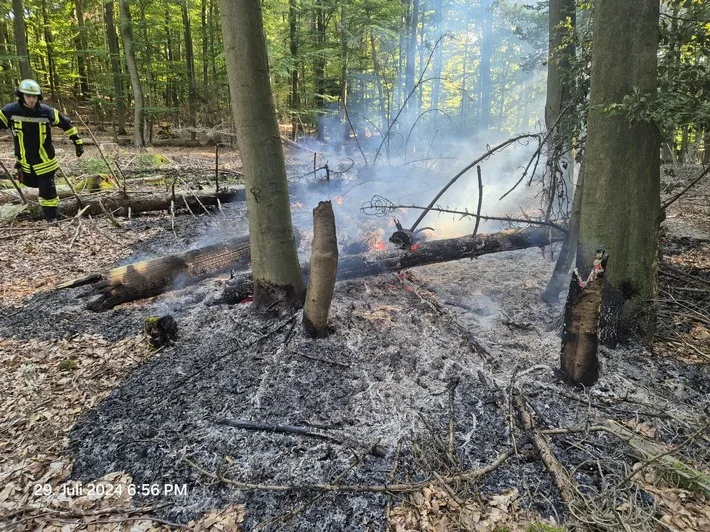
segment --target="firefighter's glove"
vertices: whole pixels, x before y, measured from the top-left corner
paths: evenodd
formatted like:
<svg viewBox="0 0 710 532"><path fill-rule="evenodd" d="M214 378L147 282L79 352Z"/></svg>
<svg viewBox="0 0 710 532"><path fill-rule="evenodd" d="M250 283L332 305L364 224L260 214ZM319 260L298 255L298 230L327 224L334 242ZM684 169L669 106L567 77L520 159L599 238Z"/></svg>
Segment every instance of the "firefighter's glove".
<svg viewBox="0 0 710 532"><path fill-rule="evenodd" d="M79 157L84 153L84 147L82 143L77 143L76 145L75 143L75 148L76 156Z"/></svg>

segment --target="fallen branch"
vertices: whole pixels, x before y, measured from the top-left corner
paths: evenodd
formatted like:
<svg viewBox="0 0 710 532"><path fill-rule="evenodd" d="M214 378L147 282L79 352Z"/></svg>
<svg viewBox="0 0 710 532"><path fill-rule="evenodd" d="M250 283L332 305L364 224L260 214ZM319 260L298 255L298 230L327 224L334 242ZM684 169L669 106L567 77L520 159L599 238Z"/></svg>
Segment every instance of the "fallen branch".
<svg viewBox="0 0 710 532"><path fill-rule="evenodd" d="M371 485L363 484L327 484L323 483L284 485L277 485L245 482L237 481L209 471L196 464L183 455L180 460L200 473L219 482L229 484L243 490L254 490L287 492L292 491L321 491L337 493L369 492L374 493L390 493L413 492L418 491L430 485L432 480L407 483ZM476 480L495 470L511 456L512 450L508 449L496 457L493 462L479 469L471 470L445 477L441 475L440 480L447 483Z"/></svg>
<svg viewBox="0 0 710 532"><path fill-rule="evenodd" d="M570 504L574 500L576 489L574 482L565 469L556 457L544 435L539 432L536 428L532 416L528 410L523 396L511 389L512 401L517 411L520 420L525 431L528 435L540 458L553 478L555 484L559 490L562 499L565 503Z"/></svg>
<svg viewBox="0 0 710 532"><path fill-rule="evenodd" d="M320 439L341 445L355 445L355 440L351 438L340 439L332 436L315 432L306 428L291 425L271 424L229 419L229 418L215 418L216 423L246 430L261 431L285 434L295 434ZM388 454L385 448L376 445L370 448L370 454L383 459Z"/></svg>

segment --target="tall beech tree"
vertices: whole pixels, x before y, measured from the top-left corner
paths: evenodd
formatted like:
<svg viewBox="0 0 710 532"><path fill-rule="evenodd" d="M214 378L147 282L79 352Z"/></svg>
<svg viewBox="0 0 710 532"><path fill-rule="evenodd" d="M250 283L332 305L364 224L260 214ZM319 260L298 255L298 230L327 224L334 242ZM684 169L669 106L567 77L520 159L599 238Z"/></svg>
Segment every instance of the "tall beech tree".
<svg viewBox="0 0 710 532"><path fill-rule="evenodd" d="M657 87L657 54L659 38L659 0L639 0L635 2L619 2L615 0L596 0L594 11L591 80L587 142L585 156L585 176L577 264L579 271L585 276L591 269L597 250L604 249L610 256L605 274L600 329L600 341L612 346L636 330L648 341L652 339L655 322L654 300L657 294L658 231L660 204L660 136L657 126L646 120L633 120L624 115L607 111L609 106L620 103L634 91L653 96ZM562 367L574 367L596 371L596 349L586 349L571 354L575 361L563 361ZM590 384L588 375L581 371L566 374L569 381Z"/></svg>
<svg viewBox="0 0 710 532"><path fill-rule="evenodd" d="M254 305L257 309L269 307L275 303L285 307L303 304L306 290L297 255L292 224L284 156L269 78L269 69L260 0L220 0L221 18L231 102L238 142L243 162L248 214L253 277L255 286Z"/></svg>

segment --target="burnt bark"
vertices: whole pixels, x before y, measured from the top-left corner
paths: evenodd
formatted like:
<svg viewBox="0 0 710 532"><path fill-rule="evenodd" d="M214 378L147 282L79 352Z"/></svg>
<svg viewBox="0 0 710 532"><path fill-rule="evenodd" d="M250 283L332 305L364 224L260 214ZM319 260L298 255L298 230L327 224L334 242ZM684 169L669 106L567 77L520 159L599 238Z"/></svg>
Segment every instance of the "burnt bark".
<svg viewBox="0 0 710 532"><path fill-rule="evenodd" d="M468 258L474 258L482 255L533 247L542 247L564 239L564 232L547 227L531 227L522 229L511 229L493 233L424 242L407 251L394 250L377 253L367 253L343 257L339 259L336 280L340 281L399 271L408 268ZM230 303L241 301L249 291L249 276L241 276L228 283L223 293L223 302ZM304 276L309 275L309 266L303 265Z"/></svg>
<svg viewBox="0 0 710 532"><path fill-rule="evenodd" d="M572 276L565 312L561 354L561 371L563 380L569 384L592 386L598 380L598 358L599 328L603 298L604 286L604 278L603 274L606 267L606 255L601 251L595 260L592 272L585 282L581 279L577 269Z"/></svg>
<svg viewBox="0 0 710 532"><path fill-rule="evenodd" d="M86 305L89 310L98 311L108 310L122 303L154 296L169 290L180 289L212 275L232 269L247 268L250 258L249 237L240 237L216 244L177 254L157 258L115 268L102 273L95 273L60 284L57 289L72 288L92 284L98 297L94 298Z"/></svg>
<svg viewBox="0 0 710 532"><path fill-rule="evenodd" d="M338 264L338 252L335 222L331 201L318 202L320 203L313 211L314 234L310 262L310 273L303 316L303 325L308 336L315 338L322 338L328 335L327 320L332 299Z"/></svg>

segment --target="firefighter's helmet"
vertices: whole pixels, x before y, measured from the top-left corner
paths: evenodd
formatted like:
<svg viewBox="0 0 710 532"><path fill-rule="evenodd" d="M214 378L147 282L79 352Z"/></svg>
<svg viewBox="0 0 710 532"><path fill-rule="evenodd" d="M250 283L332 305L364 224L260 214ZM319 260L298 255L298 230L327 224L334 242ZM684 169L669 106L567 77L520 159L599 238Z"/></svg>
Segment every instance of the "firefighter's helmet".
<svg viewBox="0 0 710 532"><path fill-rule="evenodd" d="M42 97L42 93L40 85L35 81L31 79L23 79L19 84L16 90L17 97L22 94L37 95L41 101Z"/></svg>

